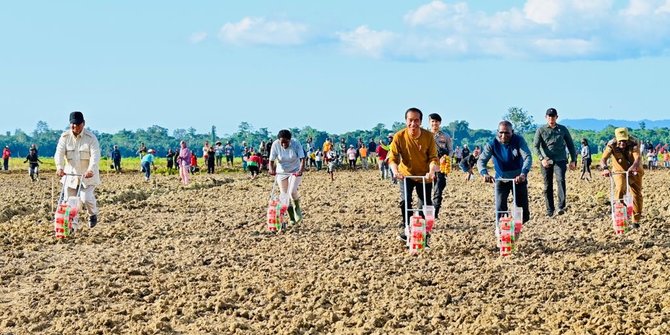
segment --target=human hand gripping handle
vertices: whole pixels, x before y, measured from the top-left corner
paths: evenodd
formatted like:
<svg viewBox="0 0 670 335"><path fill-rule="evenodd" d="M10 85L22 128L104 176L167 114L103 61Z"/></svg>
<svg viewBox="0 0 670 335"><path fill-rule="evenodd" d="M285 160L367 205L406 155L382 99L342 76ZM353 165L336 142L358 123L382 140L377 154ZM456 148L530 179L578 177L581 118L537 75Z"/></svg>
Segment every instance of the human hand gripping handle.
<svg viewBox="0 0 670 335"><path fill-rule="evenodd" d="M518 176L514 178L515 185L516 184L523 183L526 179L525 173L524 175L523 173Z"/></svg>

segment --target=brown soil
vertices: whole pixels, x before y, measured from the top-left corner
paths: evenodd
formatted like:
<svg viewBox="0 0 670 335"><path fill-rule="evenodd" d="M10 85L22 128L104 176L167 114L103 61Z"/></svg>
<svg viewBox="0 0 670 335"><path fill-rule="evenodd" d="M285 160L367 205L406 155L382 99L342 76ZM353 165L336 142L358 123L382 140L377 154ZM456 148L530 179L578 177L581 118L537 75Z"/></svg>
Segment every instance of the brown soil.
<svg viewBox="0 0 670 335"><path fill-rule="evenodd" d="M154 176L151 183L144 183L141 174L103 175L103 184L96 190L101 212L97 228L85 228L74 238L55 240L51 218L58 187L50 175L33 184L25 174L1 174L0 213L0 334L151 334L180 333L193 334L358 333L579 334L666 334L670 332L670 192L666 170L645 174L645 214L641 228L623 236L614 236L609 220L608 181L600 176L592 183L580 181L576 172L568 173L568 214L549 219L545 217L540 176L535 168L530 178L531 218L512 258L498 257L492 227L492 186L479 180L466 182L461 173L452 174L445 194L444 213L436 224L430 251L411 257L396 238L399 215L397 186L378 179L377 172L337 172L333 183L324 172L308 172L300 188L305 215L304 222L282 234L267 234L264 221L271 180L268 176L252 181L242 174L197 175L190 186L180 186L176 176Z"/></svg>

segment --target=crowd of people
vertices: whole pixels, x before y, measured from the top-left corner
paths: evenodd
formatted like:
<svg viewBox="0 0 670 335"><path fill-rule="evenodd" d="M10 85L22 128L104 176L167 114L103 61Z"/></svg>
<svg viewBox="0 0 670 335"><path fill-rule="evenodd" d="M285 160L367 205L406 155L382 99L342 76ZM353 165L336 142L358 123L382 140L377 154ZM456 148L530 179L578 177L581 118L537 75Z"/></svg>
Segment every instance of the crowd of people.
<svg viewBox="0 0 670 335"><path fill-rule="evenodd" d="M523 209L523 222L529 221L527 177L531 170L533 155L539 160L544 187L543 192L547 217L562 215L568 210L565 175L567 170L576 170L579 156L582 162L581 179L591 180L591 150L587 139L581 139L581 149L578 154L569 129L557 123L558 111L550 107L545 114L546 123L537 129L530 148L523 137L514 133L513 125L508 121L500 121L494 137L482 147L476 145L471 152L467 144L454 148L452 138L441 130L442 117L437 113L429 114L430 130L422 128L423 112L417 108L410 108L405 113L405 128L382 139L371 139L366 143L360 137L356 144L347 144L344 139L335 144L329 137L320 148L314 145L312 138L308 138L304 146L286 129L279 131L277 138L263 141L256 147L241 143L242 168L255 179L263 169L275 177L281 193L291 199L289 214L292 222L297 223L303 219L298 189L305 171L313 168L317 171L326 170L332 181L336 169L363 170L373 167L379 170L379 178L399 185L399 205L403 228L399 235L399 239L406 240L404 227L407 216L405 209L412 207L412 192L418 196L418 209L425 205L433 205L438 219L448 173L452 164L459 167L469 181L478 175L487 183L496 183L495 207L498 212L508 212L507 203L514 182L516 193L515 204ZM85 129L84 115L77 111L70 114L70 129L64 132L59 139L54 157L57 175L61 177L68 196L73 196L81 186L81 200L89 215L89 226L94 227L97 223L98 210L94 190L100 183L100 146L95 134ZM660 154L665 167L670 167L670 154L667 147L640 141L628 133L627 128L616 128L614 138L607 142L599 164L602 177L613 177L616 199L622 199L629 188L633 201L632 226L638 228L643 209L642 182L644 161L650 169L658 168L657 160ZM198 156L202 157L209 174L225 166L231 168L235 165L235 148L229 140L225 145L219 140L213 145L206 141L201 150L191 150L185 141L181 141L178 150L167 149L167 170L178 170L180 181L186 185L190 180L190 175L199 171ZM137 151L145 181L149 181L152 171L156 170L156 150L141 143ZM24 162L29 164L29 174L33 181L38 178L40 161L36 145L32 145ZM110 154L112 171L121 172L121 152L115 144ZM8 169L8 161L12 154L7 145L3 151L4 169ZM493 159L494 175L489 175L487 164ZM554 183L556 184L557 203L554 198Z"/></svg>

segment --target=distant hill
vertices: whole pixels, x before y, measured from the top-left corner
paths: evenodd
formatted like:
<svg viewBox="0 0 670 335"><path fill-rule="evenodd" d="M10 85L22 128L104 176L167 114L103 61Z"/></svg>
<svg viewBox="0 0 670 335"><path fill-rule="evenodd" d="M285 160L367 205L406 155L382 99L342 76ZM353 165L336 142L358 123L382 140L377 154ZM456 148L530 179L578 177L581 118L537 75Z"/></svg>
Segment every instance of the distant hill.
<svg viewBox="0 0 670 335"><path fill-rule="evenodd" d="M582 130L588 130L599 131L605 128L609 125L612 125L616 127L628 127L632 129L640 129L640 122L645 122L646 129L663 128L670 128L670 120L650 120L646 119L634 121L628 120L602 119L596 119L588 118L586 119L569 119L559 120L559 123L572 128Z"/></svg>

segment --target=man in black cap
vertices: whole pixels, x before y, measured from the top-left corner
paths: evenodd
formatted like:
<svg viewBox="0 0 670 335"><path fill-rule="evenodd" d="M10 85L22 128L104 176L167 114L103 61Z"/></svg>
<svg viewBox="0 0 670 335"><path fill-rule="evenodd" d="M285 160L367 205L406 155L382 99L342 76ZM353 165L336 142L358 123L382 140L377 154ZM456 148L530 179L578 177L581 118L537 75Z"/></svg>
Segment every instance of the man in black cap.
<svg viewBox="0 0 670 335"><path fill-rule="evenodd" d="M60 183L68 183L63 185L67 190L67 197L76 196L77 188L79 182L78 178L82 178L81 192L80 196L89 214L89 227L92 228L97 224L98 207L94 192L95 187L101 183L99 173L100 149L99 143L95 135L91 132L85 129L85 122L82 112L76 111L69 115L70 129L61 135L58 142L54 158L58 176L62 178ZM79 177L65 179L65 174L73 174L81 176Z"/></svg>
<svg viewBox="0 0 670 335"><path fill-rule="evenodd" d="M541 163L541 171L544 181L544 190L546 210L547 216L552 217L555 211L553 193L553 181L555 176L558 190L558 215L564 214L566 209L566 190L565 175L568 166L566 148L570 156L569 170L576 170L577 156L573 140L568 130L565 126L556 123L558 116L556 108L549 108L546 112L546 116L547 124L538 128L534 138L533 145L537 156Z"/></svg>

